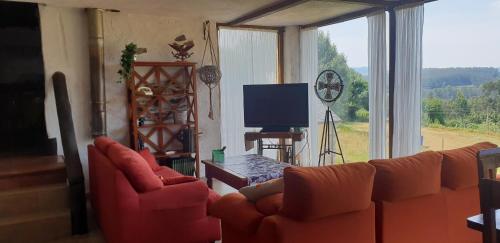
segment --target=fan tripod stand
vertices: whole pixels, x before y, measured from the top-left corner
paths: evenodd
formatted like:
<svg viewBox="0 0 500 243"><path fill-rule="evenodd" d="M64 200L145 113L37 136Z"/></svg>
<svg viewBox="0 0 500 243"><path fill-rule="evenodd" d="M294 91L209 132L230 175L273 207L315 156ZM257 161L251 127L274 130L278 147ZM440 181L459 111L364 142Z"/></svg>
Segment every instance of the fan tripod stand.
<svg viewBox="0 0 500 243"><path fill-rule="evenodd" d="M321 140L320 150L318 162L318 166L321 166L321 161L323 161L323 165L325 165L326 161L326 156L327 154L331 154L340 155L342 159L342 162L345 163L344 157L342 151L338 135L333 117L333 114L329 107L328 107L325 114L325 119L323 125L323 130ZM333 126L333 131L335 135L339 150L339 152L336 152L331 149L330 123L330 121Z"/></svg>

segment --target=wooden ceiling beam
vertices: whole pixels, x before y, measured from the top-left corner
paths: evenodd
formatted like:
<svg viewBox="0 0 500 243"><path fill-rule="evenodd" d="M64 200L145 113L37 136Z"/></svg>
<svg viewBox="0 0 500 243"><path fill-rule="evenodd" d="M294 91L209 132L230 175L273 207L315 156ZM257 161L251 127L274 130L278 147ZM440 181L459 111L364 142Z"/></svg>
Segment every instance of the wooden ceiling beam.
<svg viewBox="0 0 500 243"><path fill-rule="evenodd" d="M393 3L399 1L397 0L393 1L381 0L338 0L342 2L351 3L364 4L374 6L380 6L378 7L386 6Z"/></svg>
<svg viewBox="0 0 500 243"><path fill-rule="evenodd" d="M251 21L271 14L287 9L306 2L311 0L283 0L278 2L277 2L259 9L253 11L237 18L227 23L227 25L240 25Z"/></svg>
<svg viewBox="0 0 500 243"><path fill-rule="evenodd" d="M373 6L377 6L382 7L380 6L393 7L398 6L411 4L426 3L436 1L438 0L338 0L342 2L353 3L364 4Z"/></svg>
<svg viewBox="0 0 500 243"><path fill-rule="evenodd" d="M379 11L383 11L400 7L408 6L414 4L433 2L438 0L338 0L341 2L345 2L363 4L372 5L373 7L353 12L308 24L300 26L301 28L320 27L328 25L335 24L355 19L369 15ZM312 0L282 0L280 1L253 11L237 18L225 24L225 26L237 26L268 15L302 4Z"/></svg>
<svg viewBox="0 0 500 243"><path fill-rule="evenodd" d="M339 16L323 20L317 22L304 25L301 26L301 28L321 27L324 26L344 22L366 16L379 11L385 11L386 7L372 7L370 8L361 10L353 12Z"/></svg>
<svg viewBox="0 0 500 243"><path fill-rule="evenodd" d="M390 1L368 0L340 0L345 2L370 3L383 2L387 3L382 6L378 6L345 14L343 15L334 17L316 22L299 26L302 28L320 27L328 25L340 23L359 18L375 13L379 11L383 11L400 7L408 6L414 4L427 3L436 1L438 0L406 0Z"/></svg>
<svg viewBox="0 0 500 243"><path fill-rule="evenodd" d="M436 0L401 0L388 4L387 8L393 8L402 7L414 4L421 4L421 3L425 4L431 2L438 1Z"/></svg>

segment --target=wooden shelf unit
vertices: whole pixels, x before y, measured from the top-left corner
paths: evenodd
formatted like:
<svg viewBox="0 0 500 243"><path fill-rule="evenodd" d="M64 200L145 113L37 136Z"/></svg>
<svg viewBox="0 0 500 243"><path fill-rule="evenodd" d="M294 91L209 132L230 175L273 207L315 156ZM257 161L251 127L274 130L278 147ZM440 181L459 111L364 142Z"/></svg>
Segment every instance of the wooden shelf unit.
<svg viewBox="0 0 500 243"><path fill-rule="evenodd" d="M199 177L200 158L199 154L197 98L196 87L196 63L186 62L134 62L132 75L128 83L128 104L130 127L130 147L138 151L140 147L140 141L159 159L181 157L191 157L195 159L195 175ZM193 135L194 151L184 151L182 138L178 137L184 129L190 129ZM138 90L142 87L149 87L153 92L152 96ZM165 153L170 151L175 151L174 155Z"/></svg>

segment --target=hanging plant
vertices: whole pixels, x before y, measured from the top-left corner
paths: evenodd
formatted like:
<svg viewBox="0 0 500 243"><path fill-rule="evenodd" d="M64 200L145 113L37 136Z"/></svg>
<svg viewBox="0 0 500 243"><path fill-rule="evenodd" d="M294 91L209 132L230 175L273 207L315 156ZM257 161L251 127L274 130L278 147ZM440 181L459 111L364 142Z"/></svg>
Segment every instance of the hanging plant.
<svg viewBox="0 0 500 243"><path fill-rule="evenodd" d="M204 51L201 63L201 67L198 70L199 76L201 81L206 84L209 89L209 101L210 103L209 108L209 112L208 117L214 121L213 107L212 100L212 91L218 84L221 78L221 73L218 62L214 47L212 43L210 31L210 22L208 21L203 22L204 38L206 41ZM207 46L209 48L211 64L209 65L204 63L207 50Z"/></svg>
<svg viewBox="0 0 500 243"><path fill-rule="evenodd" d="M123 81L127 81L131 78L132 70L132 66L136 58L136 55L148 52L146 48L138 48L136 44L132 42L126 45L124 50L122 50L122 53L120 62L121 68L118 72L119 75L120 73L120 79L116 82L118 83L122 83Z"/></svg>

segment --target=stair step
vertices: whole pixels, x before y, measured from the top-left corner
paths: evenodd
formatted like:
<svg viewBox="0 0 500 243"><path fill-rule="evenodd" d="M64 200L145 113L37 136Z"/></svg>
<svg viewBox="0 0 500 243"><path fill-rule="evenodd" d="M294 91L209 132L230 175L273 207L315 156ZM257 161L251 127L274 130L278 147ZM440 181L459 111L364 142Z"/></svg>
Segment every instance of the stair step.
<svg viewBox="0 0 500 243"><path fill-rule="evenodd" d="M69 192L66 184L56 184L50 185L36 187L16 189L0 192L0 218L11 217L28 214L51 211L69 208Z"/></svg>
<svg viewBox="0 0 500 243"><path fill-rule="evenodd" d="M66 183L66 174L64 160L62 156L22 156L20 157L14 157L0 158L0 191L9 190L19 188L38 186L44 185Z"/></svg>
<svg viewBox="0 0 500 243"><path fill-rule="evenodd" d="M18 243L34 243L54 241L71 235L71 223L69 210L58 210L60 211L46 212L33 214L29 214L15 217L3 218L0 219L0 242Z"/></svg>

